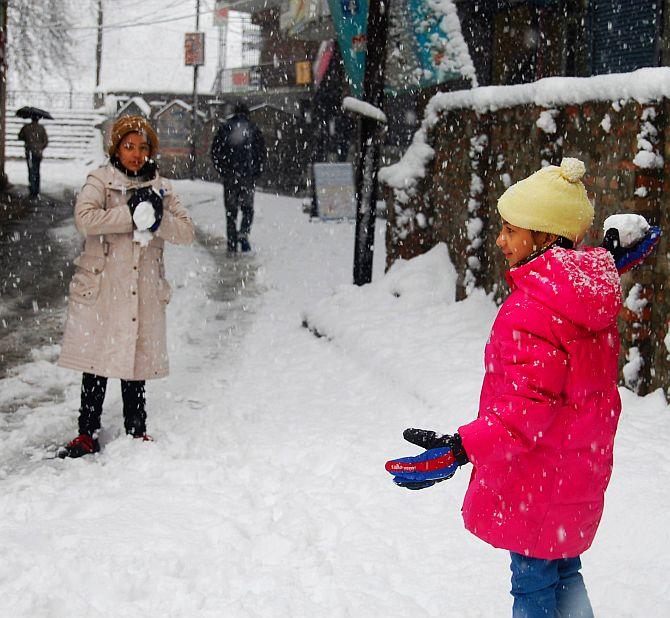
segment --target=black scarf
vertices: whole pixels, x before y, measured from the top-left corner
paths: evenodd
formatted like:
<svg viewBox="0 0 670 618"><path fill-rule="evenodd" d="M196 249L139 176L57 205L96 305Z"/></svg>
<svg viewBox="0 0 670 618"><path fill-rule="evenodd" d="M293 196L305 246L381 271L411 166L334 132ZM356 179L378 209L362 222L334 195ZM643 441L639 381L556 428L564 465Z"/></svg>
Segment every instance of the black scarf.
<svg viewBox="0 0 670 618"><path fill-rule="evenodd" d="M155 178L158 170L157 163L152 159L148 159L142 168L136 172L127 169L120 161L116 155L109 159L113 166L130 178L137 178L143 181L149 181Z"/></svg>

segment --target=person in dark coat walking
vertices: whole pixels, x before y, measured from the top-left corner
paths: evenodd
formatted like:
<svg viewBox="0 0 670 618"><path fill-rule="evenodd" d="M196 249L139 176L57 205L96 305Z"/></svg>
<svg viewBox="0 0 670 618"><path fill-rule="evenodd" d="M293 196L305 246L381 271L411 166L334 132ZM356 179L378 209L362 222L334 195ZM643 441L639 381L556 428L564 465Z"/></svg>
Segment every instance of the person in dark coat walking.
<svg viewBox="0 0 670 618"><path fill-rule="evenodd" d="M260 129L249 117L249 107L241 102L236 105L233 116L219 128L213 141L211 154L214 166L222 177L227 227L227 247L229 252L237 252L238 242L241 251L246 252L250 251L249 236L254 215L253 204L256 179L262 174L266 159L266 149L264 137ZM237 227L237 218L239 210L243 213L239 231Z"/></svg>
<svg viewBox="0 0 670 618"><path fill-rule="evenodd" d="M33 117L30 123L23 126L18 135L18 139L24 142L28 171L30 191L30 197L38 197L40 190L40 167L43 150L48 146L48 137L45 128L39 124L37 117Z"/></svg>

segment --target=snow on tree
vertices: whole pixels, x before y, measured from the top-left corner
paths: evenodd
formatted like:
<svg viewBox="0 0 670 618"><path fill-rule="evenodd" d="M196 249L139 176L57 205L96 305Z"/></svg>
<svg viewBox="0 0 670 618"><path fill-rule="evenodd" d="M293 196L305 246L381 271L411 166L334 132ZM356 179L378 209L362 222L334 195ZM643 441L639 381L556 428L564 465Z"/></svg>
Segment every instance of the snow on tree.
<svg viewBox="0 0 670 618"><path fill-rule="evenodd" d="M67 79L75 68L73 55L74 45L73 29L75 14L93 11L92 0L9 0L7 7L7 51L8 63L19 82L13 87L26 88L38 86L45 75L56 73Z"/></svg>

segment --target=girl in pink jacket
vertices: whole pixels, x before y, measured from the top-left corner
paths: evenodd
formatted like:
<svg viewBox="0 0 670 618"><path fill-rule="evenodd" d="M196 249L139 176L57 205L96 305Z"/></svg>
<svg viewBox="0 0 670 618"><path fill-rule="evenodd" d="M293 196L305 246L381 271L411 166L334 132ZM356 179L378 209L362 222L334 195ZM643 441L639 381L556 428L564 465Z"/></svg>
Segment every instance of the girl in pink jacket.
<svg viewBox="0 0 670 618"><path fill-rule="evenodd" d="M405 431L406 439L425 448L449 447L455 459L453 470L469 461L474 466L462 510L466 528L487 543L511 552L513 611L514 617L593 617L592 611L581 574L580 555L591 545L602 514L604 495L612 471L613 444L621 407L617 386L619 341L616 320L621 303L620 279L611 254L603 248L573 250L592 223L594 212L581 180L585 170L582 161L564 158L560 167L548 166L509 188L497 202L503 225L496 242L511 267L505 277L512 291L500 309L485 348L485 372L477 419L459 428L457 434L442 436L416 428ZM399 484L416 489L433 483L414 484L400 478Z"/></svg>

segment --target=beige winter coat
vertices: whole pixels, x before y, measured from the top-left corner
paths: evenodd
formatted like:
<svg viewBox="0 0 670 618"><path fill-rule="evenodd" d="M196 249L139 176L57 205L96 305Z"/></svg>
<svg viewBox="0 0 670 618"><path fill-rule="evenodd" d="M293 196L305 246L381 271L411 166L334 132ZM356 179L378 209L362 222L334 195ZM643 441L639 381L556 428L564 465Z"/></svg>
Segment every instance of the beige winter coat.
<svg viewBox="0 0 670 618"><path fill-rule="evenodd" d="M130 178L109 164L90 173L75 205L75 224L80 233L86 236L83 253L75 260L76 270L70 284L68 314L59 362L61 366L97 375L128 380L144 380L163 377L169 373L166 343L165 310L171 296L171 289L165 278L163 251L165 241L177 244L190 244L195 236L191 219L173 191L170 183L159 176L147 183ZM164 212L162 221L152 240L145 248L133 240L133 224L127 201L135 189L149 185L164 192Z"/></svg>

